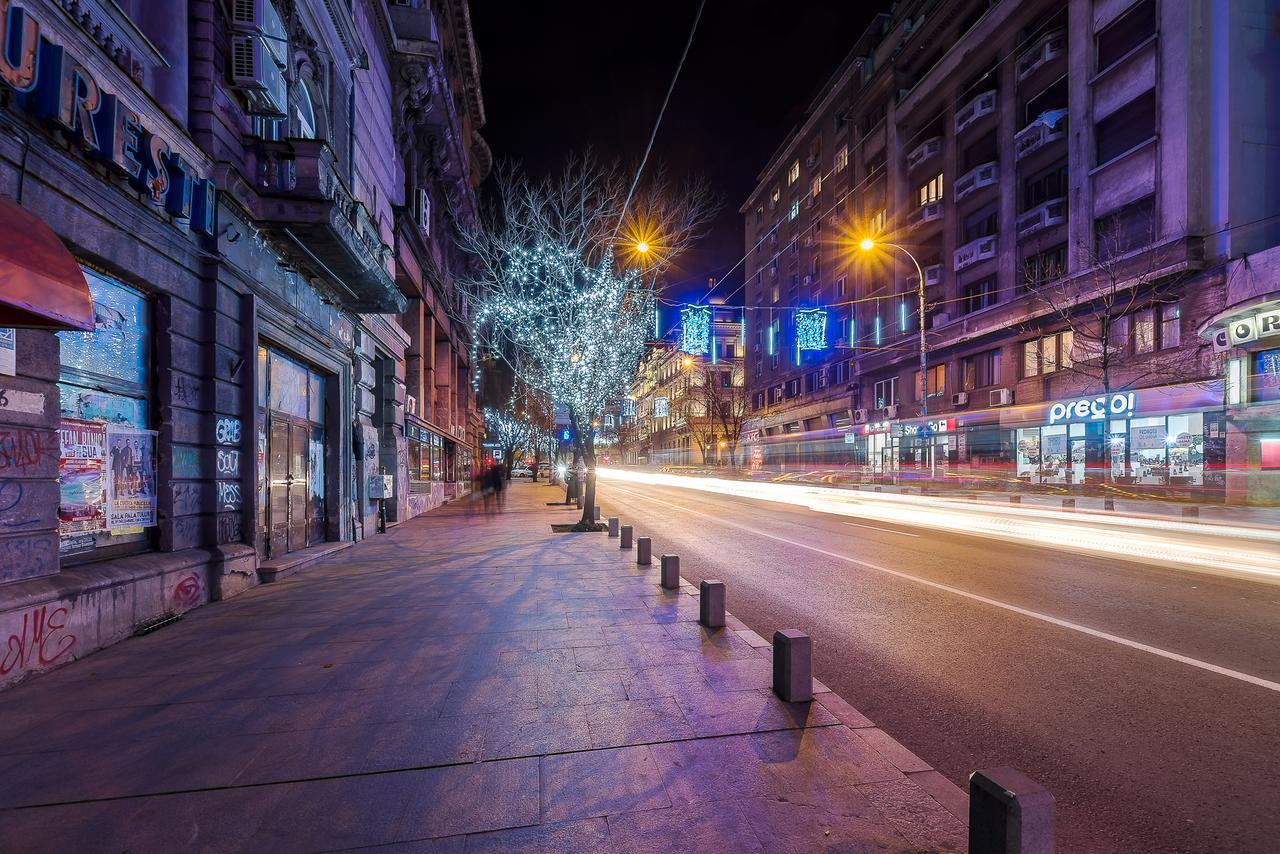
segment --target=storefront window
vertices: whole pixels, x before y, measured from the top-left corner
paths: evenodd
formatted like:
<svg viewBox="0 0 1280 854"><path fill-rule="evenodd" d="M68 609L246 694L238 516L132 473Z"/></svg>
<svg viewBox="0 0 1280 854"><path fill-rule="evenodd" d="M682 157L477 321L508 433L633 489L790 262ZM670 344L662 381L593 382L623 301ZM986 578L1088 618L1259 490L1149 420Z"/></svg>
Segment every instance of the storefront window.
<svg viewBox="0 0 1280 854"><path fill-rule="evenodd" d="M1165 483L1167 477L1166 446L1167 427L1165 417L1150 417L1130 419L1129 435L1131 471L1136 483L1145 485Z"/></svg>
<svg viewBox="0 0 1280 854"><path fill-rule="evenodd" d="M1017 430L1017 467L1016 472L1018 478L1036 482L1039 474L1041 453L1039 428L1026 428Z"/></svg>
<svg viewBox="0 0 1280 854"><path fill-rule="evenodd" d="M149 375L151 342L150 307L142 293L87 269L85 275L94 303L95 327L93 332L58 332L61 355L59 386L60 411L59 514L60 550L63 555L97 552L103 555L137 550L146 540L145 530L156 525L157 476L154 431L148 429L149 407L147 380Z"/></svg>
<svg viewBox="0 0 1280 854"><path fill-rule="evenodd" d="M1250 402L1280 401L1280 348L1274 349L1259 351L1253 354L1253 370L1251 378Z"/></svg>
<svg viewBox="0 0 1280 854"><path fill-rule="evenodd" d="M1200 412L1184 415L1169 416L1167 422L1166 439L1169 476L1169 482L1171 486L1203 484L1204 443L1203 416Z"/></svg>

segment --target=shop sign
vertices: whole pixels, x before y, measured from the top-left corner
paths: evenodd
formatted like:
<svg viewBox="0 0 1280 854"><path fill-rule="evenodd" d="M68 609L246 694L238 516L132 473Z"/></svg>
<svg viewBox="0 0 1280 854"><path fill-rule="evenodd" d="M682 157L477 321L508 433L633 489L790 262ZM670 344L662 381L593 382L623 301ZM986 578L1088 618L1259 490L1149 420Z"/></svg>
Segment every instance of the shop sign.
<svg viewBox="0 0 1280 854"><path fill-rule="evenodd" d="M856 440L856 434L851 432L843 435L844 444L855 444Z"/></svg>
<svg viewBox="0 0 1280 854"><path fill-rule="evenodd" d="M929 436L939 433L951 432L955 427L955 421L952 417L927 421L923 424L902 424L902 436Z"/></svg>
<svg viewBox="0 0 1280 854"><path fill-rule="evenodd" d="M1134 392L1122 392L1109 395L1101 395L1091 398L1083 398L1071 401L1054 403L1050 408L1049 419L1050 425L1073 420L1087 420L1094 421L1105 420L1109 415L1115 417L1127 417L1133 414L1136 407L1136 396Z"/></svg>
<svg viewBox="0 0 1280 854"><path fill-rule="evenodd" d="M1262 338L1280 335L1280 309L1269 309L1264 311L1260 311L1249 317L1235 319L1227 323L1224 328L1214 333L1213 342L1215 352L1223 352L1233 347L1249 343Z"/></svg>
<svg viewBox="0 0 1280 854"><path fill-rule="evenodd" d="M0 80L18 93L24 109L62 129L73 142L124 177L153 203L197 233L211 237L216 227L216 187L212 180L199 176L180 153L173 151L170 141L142 126L138 115L114 94L103 90L85 66L65 48L41 36L39 22L25 9L12 7L12 0L0 0Z"/></svg>
<svg viewBox="0 0 1280 854"><path fill-rule="evenodd" d="M868 422L864 427L864 433L868 435L877 434L886 434L890 432L892 422L888 420L884 420L876 422Z"/></svg>

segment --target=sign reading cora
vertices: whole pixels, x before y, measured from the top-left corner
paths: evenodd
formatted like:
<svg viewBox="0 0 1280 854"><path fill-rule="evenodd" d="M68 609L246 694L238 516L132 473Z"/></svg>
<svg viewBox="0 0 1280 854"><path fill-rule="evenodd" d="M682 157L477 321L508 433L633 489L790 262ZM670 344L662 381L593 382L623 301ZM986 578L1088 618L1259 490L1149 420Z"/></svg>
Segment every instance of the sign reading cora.
<svg viewBox="0 0 1280 854"><path fill-rule="evenodd" d="M1237 318L1227 323L1224 327L1213 334L1214 351L1221 352L1263 338L1280 335L1280 309L1272 309L1255 312L1252 316Z"/></svg>
<svg viewBox="0 0 1280 854"><path fill-rule="evenodd" d="M165 138L142 127L138 114L127 107L115 94L102 90L87 68L65 48L41 37L39 23L24 9L13 5L13 0L0 0L0 80L18 93L24 109L61 129L73 142L123 176L158 207L199 234L211 236L215 231L216 187L211 179L201 177Z"/></svg>
<svg viewBox="0 0 1280 854"><path fill-rule="evenodd" d="M1083 398L1073 401L1053 403L1048 417L1050 425L1073 420L1103 420L1109 416L1126 417L1132 415L1136 407L1136 394L1132 392L1122 392L1109 395L1102 395L1092 398Z"/></svg>

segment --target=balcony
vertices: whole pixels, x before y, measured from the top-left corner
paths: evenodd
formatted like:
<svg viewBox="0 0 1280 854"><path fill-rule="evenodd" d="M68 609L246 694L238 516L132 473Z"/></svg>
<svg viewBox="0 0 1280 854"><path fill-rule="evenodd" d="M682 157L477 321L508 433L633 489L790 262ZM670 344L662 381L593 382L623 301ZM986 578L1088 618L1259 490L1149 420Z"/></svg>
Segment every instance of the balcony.
<svg viewBox="0 0 1280 854"><path fill-rule="evenodd" d="M294 247L292 262L327 284L334 302L346 310L369 313L401 313L407 310L407 301L386 269L393 250L382 241L377 227L365 206L354 198L340 175L333 151L322 140L292 139L275 142L247 139L258 196L254 219L266 231L278 235L284 245Z"/></svg>
<svg viewBox="0 0 1280 854"><path fill-rule="evenodd" d="M996 90L989 90L979 94L960 107L955 116L955 133L959 134L980 119L995 112L998 104L998 94Z"/></svg>
<svg viewBox="0 0 1280 854"><path fill-rule="evenodd" d="M912 229L918 228L928 223L938 221L943 218L943 202L939 200L921 206L912 211L908 217L908 227Z"/></svg>
<svg viewBox="0 0 1280 854"><path fill-rule="evenodd" d="M1015 222L1016 234L1019 239L1029 236L1047 228L1065 223L1067 219L1068 205L1065 197L1050 200L1027 211L1018 217Z"/></svg>
<svg viewBox="0 0 1280 854"><path fill-rule="evenodd" d="M999 178L998 162L992 161L980 165L961 176L955 183L954 188L955 199L959 201L978 189L996 184Z"/></svg>
<svg viewBox="0 0 1280 854"><path fill-rule="evenodd" d="M924 141L909 153L906 160L908 170L913 170L941 154L943 145L943 137L934 137Z"/></svg>
<svg viewBox="0 0 1280 854"><path fill-rule="evenodd" d="M1067 134L1067 109L1061 109L1045 112L1015 135L1015 156L1018 161L1051 143L1065 138Z"/></svg>
<svg viewBox="0 0 1280 854"><path fill-rule="evenodd" d="M996 257L998 240L996 235L989 235L972 241L954 251L953 262L954 271L958 272L969 267L978 262Z"/></svg>
<svg viewBox="0 0 1280 854"><path fill-rule="evenodd" d="M1015 71L1018 81L1024 80L1055 59L1065 54L1067 47L1067 37L1065 29L1060 29L1044 34L1031 48L1021 55L1017 61Z"/></svg>

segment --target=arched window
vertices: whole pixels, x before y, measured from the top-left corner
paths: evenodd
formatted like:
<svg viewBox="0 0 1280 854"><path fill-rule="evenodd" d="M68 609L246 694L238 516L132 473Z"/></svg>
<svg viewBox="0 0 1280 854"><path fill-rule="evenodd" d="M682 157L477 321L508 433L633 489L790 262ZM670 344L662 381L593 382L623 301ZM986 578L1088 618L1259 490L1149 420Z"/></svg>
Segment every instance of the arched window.
<svg viewBox="0 0 1280 854"><path fill-rule="evenodd" d="M297 136L301 138L314 139L317 135L317 123L312 99L309 86L303 81L297 86L298 93L295 103L295 117L298 125Z"/></svg>

